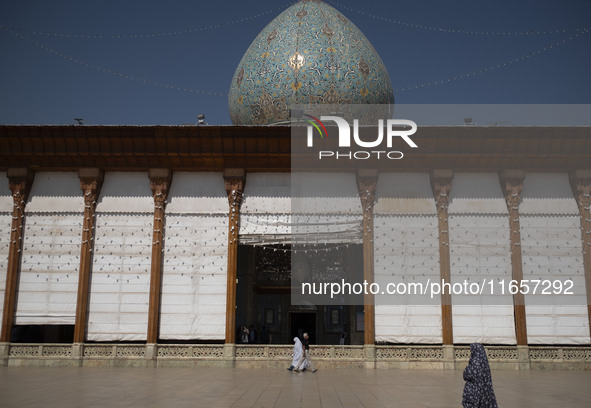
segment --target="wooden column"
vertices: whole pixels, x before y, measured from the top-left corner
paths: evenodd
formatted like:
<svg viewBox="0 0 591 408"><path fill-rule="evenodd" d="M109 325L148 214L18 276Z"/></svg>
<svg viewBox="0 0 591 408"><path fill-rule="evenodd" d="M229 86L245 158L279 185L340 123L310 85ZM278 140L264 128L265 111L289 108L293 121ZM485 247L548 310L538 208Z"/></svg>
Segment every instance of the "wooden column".
<svg viewBox="0 0 591 408"><path fill-rule="evenodd" d="M236 295L237 273L238 242L238 238L240 219L240 211L246 178L244 169L225 169L223 174L229 205L228 247L227 274L226 322L226 329L225 340L226 344L231 344L235 343L236 326Z"/></svg>
<svg viewBox="0 0 591 408"><path fill-rule="evenodd" d="M3 311L1 332L0 337L0 343L9 343L15 314L17 291L20 271L23 242L25 217L25 208L29 192L33 182L34 173L25 168L10 168L7 172L7 176L9 180L9 187L12 193L13 201L13 205L11 231L9 248Z"/></svg>
<svg viewBox="0 0 591 408"><path fill-rule="evenodd" d="M151 264L149 307L148 316L147 344L153 344L157 343L159 332L161 292L164 239L165 217L165 209L166 201L172 178L172 172L168 169L149 169L150 187L152 191L154 202L154 213Z"/></svg>
<svg viewBox="0 0 591 408"><path fill-rule="evenodd" d="M362 206L363 214L363 270L364 280L368 282L368 285L374 282L374 215L373 213L376 187L378 176L378 171L371 169L363 169L357 171L357 184ZM364 345L375 345L375 314L374 295L367 293L364 296Z"/></svg>
<svg viewBox="0 0 591 408"><path fill-rule="evenodd" d="M570 174L571 185L580 211L581 236L583 248L584 265L585 281L589 321L590 335L591 333L591 207L591 170L577 170Z"/></svg>
<svg viewBox="0 0 591 408"><path fill-rule="evenodd" d="M431 172L431 184L436 204L438 221L439 239L440 269L440 280L451 283L450 259L448 213L448 208L453 177L453 170L447 169L436 169ZM444 345L453 345L453 329L452 300L451 293L442 290L441 299L442 321L442 340Z"/></svg>
<svg viewBox="0 0 591 408"><path fill-rule="evenodd" d="M73 343L84 343L86 334L91 271L92 265L92 254L94 250L95 216L95 210L103 180L103 172L97 168L85 168L79 170L78 175L80 182L80 186L84 196L84 215L82 231L82 239L80 251L80 262L75 325Z"/></svg>
<svg viewBox="0 0 591 408"><path fill-rule="evenodd" d="M500 181L506 201L508 209L509 217L511 256L512 270L512 279L519 282L523 279L522 254L520 232L520 225L519 206L525 173L520 170L505 170L500 173ZM513 296L515 327L517 345L527 345L527 328L524 295L519 291Z"/></svg>

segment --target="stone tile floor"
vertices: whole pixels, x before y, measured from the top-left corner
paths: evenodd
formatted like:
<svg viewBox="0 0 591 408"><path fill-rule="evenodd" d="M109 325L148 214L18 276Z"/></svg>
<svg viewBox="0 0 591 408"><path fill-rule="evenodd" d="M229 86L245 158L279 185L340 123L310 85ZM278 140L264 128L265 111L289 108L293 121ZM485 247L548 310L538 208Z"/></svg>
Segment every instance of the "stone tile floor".
<svg viewBox="0 0 591 408"><path fill-rule="evenodd" d="M462 371L424 370L381 370L343 369L321 370L316 373L293 373L280 369L174 368L67 368L1 367L0 372L0 407L41 407L45 408L90 407L205 407L209 408L276 407L286 408L297 407L315 408L322 407L440 407L460 407L463 385ZM562 406L571 408L591 406L591 371L521 371L495 370L493 374L494 387L500 407L538 408Z"/></svg>

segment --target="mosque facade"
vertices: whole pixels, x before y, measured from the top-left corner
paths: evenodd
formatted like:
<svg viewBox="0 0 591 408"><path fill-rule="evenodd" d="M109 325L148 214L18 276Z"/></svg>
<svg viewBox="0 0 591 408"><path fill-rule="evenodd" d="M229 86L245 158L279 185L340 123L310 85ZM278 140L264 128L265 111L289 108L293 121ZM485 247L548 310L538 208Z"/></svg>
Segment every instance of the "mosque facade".
<svg viewBox="0 0 591 408"><path fill-rule="evenodd" d="M288 8L266 27L247 50L232 79L228 100L232 126L0 126L0 173L7 178L0 188L0 303L2 319L0 358L1 365L185 365L281 367L290 360L291 339L300 327L312 333L317 363L320 367L415 368L456 368L467 364L470 342L485 343L492 366L518 369L591 367L591 129L587 127L520 127L424 126L415 133L421 147L402 161L377 163L353 170L340 161L329 172L310 168L307 177L336 205L343 190L356 197L346 218L313 232L327 241L300 249L311 256L312 270L323 269L336 279L355 269L371 279L415 278L452 282L513 282L518 289L532 281L571 281L584 301L570 304L507 287L499 304L454 302L454 294L435 295L435 303L374 304L366 298L361 304L293 305L290 296L294 246L291 215L292 132L288 108L300 104L394 104L389 73L368 40L345 16L319 0L304 0ZM241 344L239 327L245 325L257 334L249 344ZM320 216L335 217L329 207ZM328 174L335 183L321 183Z"/></svg>

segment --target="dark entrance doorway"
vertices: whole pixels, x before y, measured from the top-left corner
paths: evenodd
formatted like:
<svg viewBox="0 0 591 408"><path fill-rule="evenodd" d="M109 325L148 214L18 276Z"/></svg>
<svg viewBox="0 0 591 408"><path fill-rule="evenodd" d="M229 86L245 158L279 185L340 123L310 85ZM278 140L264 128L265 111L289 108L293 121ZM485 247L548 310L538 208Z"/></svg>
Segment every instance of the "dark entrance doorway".
<svg viewBox="0 0 591 408"><path fill-rule="evenodd" d="M290 312L290 335L291 339L292 339L299 334L299 330L309 333L311 344L315 338L316 330L316 312Z"/></svg>
<svg viewBox="0 0 591 408"><path fill-rule="evenodd" d="M292 249L289 244L282 245L239 245L236 296L236 331L241 324L256 332L256 343L273 344L291 344L299 329L309 333L311 344L339 344L342 333L348 332L347 344L363 344L363 325L357 325L359 321L357 307L353 305L292 304L291 287L291 271ZM313 276L321 281L338 281L338 279L348 278L357 271L362 270L362 244L349 244L331 248L315 247L310 254Z"/></svg>

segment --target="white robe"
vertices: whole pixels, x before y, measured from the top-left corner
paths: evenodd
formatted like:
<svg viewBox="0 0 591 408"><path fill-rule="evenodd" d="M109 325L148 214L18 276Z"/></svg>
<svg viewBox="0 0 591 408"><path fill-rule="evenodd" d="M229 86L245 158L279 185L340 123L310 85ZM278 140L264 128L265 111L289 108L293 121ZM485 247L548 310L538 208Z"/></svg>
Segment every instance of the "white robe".
<svg viewBox="0 0 591 408"><path fill-rule="evenodd" d="M294 337L293 342L294 340L293 357L291 365L293 366L297 365L301 358L303 354L303 346L301 341L298 337Z"/></svg>

